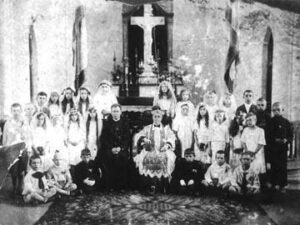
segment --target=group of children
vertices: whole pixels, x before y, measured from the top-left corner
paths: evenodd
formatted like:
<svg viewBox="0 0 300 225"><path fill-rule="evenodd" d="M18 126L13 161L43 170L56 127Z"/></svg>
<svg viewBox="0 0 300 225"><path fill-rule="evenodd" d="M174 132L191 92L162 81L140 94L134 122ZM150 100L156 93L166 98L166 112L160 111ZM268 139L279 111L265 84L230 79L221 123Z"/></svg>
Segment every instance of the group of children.
<svg viewBox="0 0 300 225"><path fill-rule="evenodd" d="M217 96L215 91L209 91L204 95L202 103L195 107L189 98L190 94L189 90L182 90L180 97L180 101L176 103L176 99L172 99L172 89L167 85L162 83L160 87L160 93L156 102L164 109L169 112L175 112L170 124L177 137L179 144L179 150L177 154L177 165L175 169L173 178L177 178L177 184L180 190L184 187L194 186L200 184L206 187L214 186L226 188L232 192L245 193L242 187L246 182L247 192L258 193L261 188L267 189L272 188L279 191L285 192L285 188L287 184L287 164L288 144L292 142L293 138L293 134L292 127L289 121L282 116L283 110L282 104L277 102L272 105L273 119L267 111L267 103L265 99L259 98L256 103L253 102L254 94L252 90L247 90L243 92L244 104L238 107L236 105L235 100L231 94L227 94L217 103ZM203 181L198 175L198 180L188 180L199 168L199 164L194 164L198 169L191 165L191 158L200 163L204 169L203 176ZM185 169L191 168L189 174ZM184 166L179 162L184 160ZM219 159L224 157L224 161ZM166 113L166 116L171 115Z"/></svg>
<svg viewBox="0 0 300 225"><path fill-rule="evenodd" d="M176 157L175 169L169 179L172 190L180 193L185 192L197 192L200 187L221 189L236 193L253 194L260 193L261 183L270 188L273 187L278 190L283 190L287 183L286 165L288 144L293 140L292 128L288 120L281 116L283 109L280 103L274 103L272 108L274 115L273 119L266 111L266 100L259 98L256 105L252 103L253 95L252 90L246 90L243 95L245 103L237 108L233 96L228 93L218 104L216 91L207 91L202 102L196 108L190 99L190 90L182 90L178 103L170 84L164 80L159 86L159 90L153 104L163 110L166 121L176 136L177 144L175 149ZM22 192L25 202L35 200L45 202L57 193L68 195L75 191L80 192L89 192L99 189L103 173L100 165L94 161L99 149L103 122L110 113L111 107L118 101L110 92L111 84L107 81L102 81L99 86L100 93L94 97L92 102L89 89L85 87L81 87L76 101L72 88L65 88L62 98L57 92L52 92L48 101L46 92L38 92L36 105L30 103L25 106L23 117L21 104L16 103L11 106L12 117L5 123L3 133L3 145L7 146L22 142L26 143L30 158Z"/></svg>
<svg viewBox="0 0 300 225"><path fill-rule="evenodd" d="M89 149L83 149L81 152L81 161L75 166L75 170L73 180L68 166L64 161L64 159L58 151L53 155L53 164L46 172L42 167L42 160L39 155L35 154L30 157L29 164L30 168L24 179L24 185L22 193L24 201L27 203L32 202L47 202L57 194L64 195L78 194L82 192L89 193L96 190L100 185L101 174L102 172L100 168L95 163L91 158L91 153Z"/></svg>

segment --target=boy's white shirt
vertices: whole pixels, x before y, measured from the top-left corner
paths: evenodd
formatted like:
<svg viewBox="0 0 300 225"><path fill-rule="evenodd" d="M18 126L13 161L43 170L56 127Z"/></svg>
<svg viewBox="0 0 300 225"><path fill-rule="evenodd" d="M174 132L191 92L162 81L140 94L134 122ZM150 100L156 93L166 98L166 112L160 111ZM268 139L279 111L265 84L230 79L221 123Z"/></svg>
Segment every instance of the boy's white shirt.
<svg viewBox="0 0 300 225"><path fill-rule="evenodd" d="M250 104L244 103L246 110L247 113L249 113L250 108L252 104L251 102Z"/></svg>
<svg viewBox="0 0 300 225"><path fill-rule="evenodd" d="M24 179L24 188L22 194L22 195L26 195L31 193L34 192L39 192L43 191L39 188L38 182L40 181L38 179L33 177L32 174L38 172L42 172L39 170L35 171L32 169L30 169L26 175ZM44 175L42 178L44 185L45 189L49 188L48 187L47 181Z"/></svg>
<svg viewBox="0 0 300 225"><path fill-rule="evenodd" d="M205 174L205 179L208 183L212 182L212 178L218 178L220 184L223 184L231 180L231 177L232 175L230 166L226 163L225 163L221 166L220 166L215 162L210 166ZM215 175L217 176L214 176Z"/></svg>

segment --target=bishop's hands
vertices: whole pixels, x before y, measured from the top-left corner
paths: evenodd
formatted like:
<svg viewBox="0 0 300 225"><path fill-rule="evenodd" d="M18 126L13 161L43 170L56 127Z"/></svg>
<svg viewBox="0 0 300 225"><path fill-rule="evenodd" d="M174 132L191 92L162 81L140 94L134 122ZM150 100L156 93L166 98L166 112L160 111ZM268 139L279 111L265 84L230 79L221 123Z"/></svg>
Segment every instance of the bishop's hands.
<svg viewBox="0 0 300 225"><path fill-rule="evenodd" d="M151 142L152 143L150 139L146 138L144 138L142 144L145 150L147 151L151 151L152 150L151 146Z"/></svg>
<svg viewBox="0 0 300 225"><path fill-rule="evenodd" d="M169 150L171 150L172 152L173 147L172 149L172 144L170 142L166 142L162 148L161 147L160 152L165 152Z"/></svg>

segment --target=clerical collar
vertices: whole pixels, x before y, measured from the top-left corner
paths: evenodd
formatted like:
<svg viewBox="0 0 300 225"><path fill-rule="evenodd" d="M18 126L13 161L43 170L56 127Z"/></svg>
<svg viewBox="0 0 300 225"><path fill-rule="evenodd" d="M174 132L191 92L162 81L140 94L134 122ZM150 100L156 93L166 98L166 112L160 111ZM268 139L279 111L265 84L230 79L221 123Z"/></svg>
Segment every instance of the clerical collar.
<svg viewBox="0 0 300 225"><path fill-rule="evenodd" d="M115 123L116 122L120 121L120 117L118 120L115 120L113 117L112 119Z"/></svg>

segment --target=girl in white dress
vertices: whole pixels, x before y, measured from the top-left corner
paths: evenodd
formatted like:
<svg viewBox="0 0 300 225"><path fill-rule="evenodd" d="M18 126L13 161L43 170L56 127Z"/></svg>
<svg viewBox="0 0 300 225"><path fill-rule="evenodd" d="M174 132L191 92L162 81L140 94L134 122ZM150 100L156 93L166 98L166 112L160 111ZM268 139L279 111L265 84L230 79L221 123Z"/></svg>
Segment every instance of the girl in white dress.
<svg viewBox="0 0 300 225"><path fill-rule="evenodd" d="M180 96L181 100L176 104L175 116L180 116L181 114L181 107L183 104L187 104L189 109L189 115L191 118L195 118L195 108L194 104L190 101L190 91L187 89L183 89L180 94Z"/></svg>
<svg viewBox="0 0 300 225"><path fill-rule="evenodd" d="M210 145L211 149L211 155L212 163L216 162L215 161L215 156L217 151L221 150L225 151L228 148L229 144L229 132L227 124L225 123L226 119L225 112L222 110L217 110L214 117L214 121L211 125L211 141Z"/></svg>
<svg viewBox="0 0 300 225"><path fill-rule="evenodd" d="M52 121L53 126L50 133L50 152L53 159L54 154L58 151L64 159L65 160L69 159L68 158L67 143L67 138L65 130L63 126L62 117L59 115L53 115L51 119Z"/></svg>
<svg viewBox="0 0 300 225"><path fill-rule="evenodd" d="M36 112L37 112L37 109L35 105L31 103L27 103L26 105L25 103L24 112L24 120L29 127L32 123L32 121Z"/></svg>
<svg viewBox="0 0 300 225"><path fill-rule="evenodd" d="M200 104L199 107L197 114L196 125L196 129L194 133L195 137L194 152L195 150L195 159L200 161L205 164L210 164L211 160L209 155L210 145L211 134L210 131L210 125L209 114L204 104Z"/></svg>
<svg viewBox="0 0 300 225"><path fill-rule="evenodd" d="M222 96L219 103L220 109L224 110L226 118L227 118L226 122L229 128L231 122L234 118L236 113L236 109L237 107L235 99L233 95L227 92L223 98Z"/></svg>
<svg viewBox="0 0 300 225"><path fill-rule="evenodd" d="M115 95L112 91L111 88L111 84L109 81L105 80L101 81L98 87L98 90L93 99L93 103L96 108L100 119L107 117L110 114L111 110L111 106L118 103L117 99Z"/></svg>
<svg viewBox="0 0 300 225"><path fill-rule="evenodd" d="M257 119L255 114L251 113L249 113L246 118L246 122L247 126L244 130L241 137L241 140L244 151L249 151L253 153L253 160L251 164L251 166L256 173L259 174L264 174L266 171L265 156L264 149L264 145L266 145L264 130L263 129L256 126L256 123Z"/></svg>
<svg viewBox="0 0 300 225"><path fill-rule="evenodd" d="M213 90L211 91L207 91L204 96L204 102L207 110L209 114L210 123L212 123L214 121L215 113L219 108L217 101L218 99L216 92Z"/></svg>
<svg viewBox="0 0 300 225"><path fill-rule="evenodd" d="M174 118L175 114L175 109L177 100L172 87L171 83L167 81L162 81L159 86L158 89L158 91L154 98L153 105L154 106L158 106L162 109L161 110L165 112L165 116L170 119Z"/></svg>
<svg viewBox="0 0 300 225"><path fill-rule="evenodd" d="M50 136L51 124L48 119L47 115L41 112L37 113L34 119L31 133L32 137L31 139L32 141L32 146L33 154L39 155L41 157L42 161L43 171L47 171L52 164L52 160L51 159L52 157L50 153Z"/></svg>
<svg viewBox="0 0 300 225"><path fill-rule="evenodd" d="M231 140L231 146L230 150L229 163L232 169L234 169L241 164L240 158L241 160L241 153L243 152L242 141L241 143L241 138L243 131L246 126L245 114L241 112L240 113L240 114L235 116L233 120L231 122L229 128L229 132Z"/></svg>
<svg viewBox="0 0 300 225"><path fill-rule="evenodd" d="M77 102L77 108L83 119L84 124L87 120L87 119L89 112L89 108L91 104L90 93L89 89L86 87L81 87L79 90L79 98Z"/></svg>
<svg viewBox="0 0 300 225"><path fill-rule="evenodd" d="M102 128L102 120L100 119L99 121L98 116L98 115L95 107L91 107L89 110L89 112L86 124L86 147L90 150L91 154L91 158L94 160L97 154L98 149L97 144L98 141L101 134Z"/></svg>
<svg viewBox="0 0 300 225"><path fill-rule="evenodd" d="M181 111L180 115L177 114L173 122L173 129L176 133L181 145L181 157L184 158L184 153L186 149L188 149L192 148L193 142L193 134L195 127L193 118L189 116L189 106L186 102L186 104L181 104Z"/></svg>
<svg viewBox="0 0 300 225"><path fill-rule="evenodd" d="M61 108L60 105L59 97L60 97L58 92L54 91L53 91L50 96L48 103L48 108L50 112L50 118L54 115L58 115L62 114Z"/></svg>
<svg viewBox="0 0 300 225"><path fill-rule="evenodd" d="M66 130L67 138L68 156L70 165L73 166L77 165L81 160L81 150L83 150L85 146L85 137L83 125L81 121L80 115L78 111L74 109L73 108L70 112L69 119L68 121Z"/></svg>
<svg viewBox="0 0 300 225"><path fill-rule="evenodd" d="M69 115L70 111L75 108L76 104L75 105L74 95L75 91L70 87L68 87L64 89L63 94L63 98L61 102L61 107L63 115Z"/></svg>

